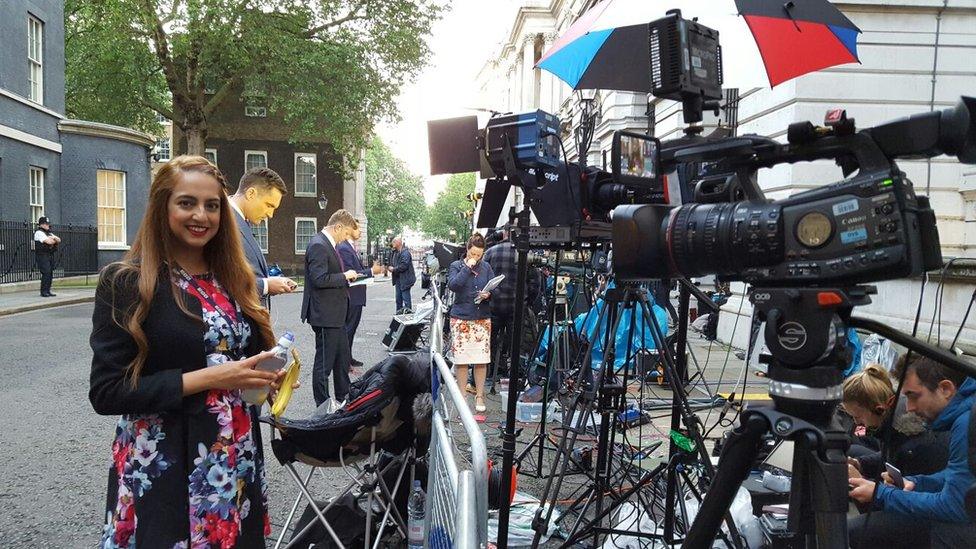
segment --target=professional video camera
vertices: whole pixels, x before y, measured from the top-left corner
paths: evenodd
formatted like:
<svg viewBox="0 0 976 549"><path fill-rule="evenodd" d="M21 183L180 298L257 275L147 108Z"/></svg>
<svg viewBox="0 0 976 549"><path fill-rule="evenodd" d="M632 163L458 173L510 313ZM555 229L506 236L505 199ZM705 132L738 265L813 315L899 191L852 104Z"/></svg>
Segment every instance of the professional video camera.
<svg viewBox="0 0 976 549"><path fill-rule="evenodd" d="M491 118L483 129L478 129L476 116L428 122L432 174L480 171L488 180L480 204L478 228L496 227L512 184L522 186L528 199L527 203L539 223L539 227L533 227L533 241L544 243L610 240L610 211L619 204L664 203L668 198L650 159L656 159L658 141L646 135L622 131L614 132L610 171L567 162L561 154L560 121L553 115L540 110L529 113L498 115Z"/></svg>

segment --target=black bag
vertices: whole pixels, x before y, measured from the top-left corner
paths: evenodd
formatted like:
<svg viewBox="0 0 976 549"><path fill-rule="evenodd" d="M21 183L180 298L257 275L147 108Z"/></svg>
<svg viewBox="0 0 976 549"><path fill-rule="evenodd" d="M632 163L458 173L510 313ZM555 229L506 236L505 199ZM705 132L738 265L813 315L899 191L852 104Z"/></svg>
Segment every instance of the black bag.
<svg viewBox="0 0 976 549"><path fill-rule="evenodd" d="M324 514L331 527L342 542L344 546L349 547L363 544L366 525L365 513L359 506L351 493L346 493L337 503L327 510ZM307 505L294 529L290 543L299 542L298 547L307 547L313 543L316 549L331 548L337 547L334 541L320 521L311 505ZM295 535L299 533L308 525L314 522L313 526L306 534L296 538ZM316 505L321 509L329 503L316 501Z"/></svg>

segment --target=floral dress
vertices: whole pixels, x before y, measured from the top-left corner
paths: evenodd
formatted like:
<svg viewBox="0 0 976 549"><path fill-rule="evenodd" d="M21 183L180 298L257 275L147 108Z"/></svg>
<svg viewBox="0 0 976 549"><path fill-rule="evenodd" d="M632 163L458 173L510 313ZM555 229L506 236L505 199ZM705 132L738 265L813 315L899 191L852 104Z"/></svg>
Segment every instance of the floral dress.
<svg viewBox="0 0 976 549"><path fill-rule="evenodd" d="M264 537L270 534L264 466L257 423L240 390L210 389L200 399L186 398L183 413L124 415L119 420L112 449L113 463L110 471L106 522L101 542L103 548L130 548L138 547L199 548L264 547ZM235 328L187 281L174 277L174 283L200 301L206 329L204 343L209 365L215 353L238 359L251 336L251 328L216 280L208 276L198 276L194 279L235 322Z"/></svg>

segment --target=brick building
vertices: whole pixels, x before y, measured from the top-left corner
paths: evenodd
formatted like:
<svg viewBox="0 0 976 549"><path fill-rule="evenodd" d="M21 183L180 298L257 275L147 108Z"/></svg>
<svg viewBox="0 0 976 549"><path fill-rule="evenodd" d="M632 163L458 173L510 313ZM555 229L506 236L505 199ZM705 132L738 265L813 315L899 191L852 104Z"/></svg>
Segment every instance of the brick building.
<svg viewBox="0 0 976 549"><path fill-rule="evenodd" d="M243 95L243 88L229 95L208 118L208 135L205 155L220 168L233 191L245 170L258 166L267 166L282 176L288 189L272 219L253 229L255 236L261 244L269 264L278 264L286 273L301 274L304 268L304 251L311 236L322 227L332 213L341 208L345 208L364 221L364 165L344 181L338 168L341 159L326 141L295 143L288 142L291 132L280 113L272 113L260 97ZM172 142L173 155L186 151L186 143L178 128L174 126ZM325 211L318 208L321 196L328 200ZM362 243L368 240L366 227L364 223Z"/></svg>

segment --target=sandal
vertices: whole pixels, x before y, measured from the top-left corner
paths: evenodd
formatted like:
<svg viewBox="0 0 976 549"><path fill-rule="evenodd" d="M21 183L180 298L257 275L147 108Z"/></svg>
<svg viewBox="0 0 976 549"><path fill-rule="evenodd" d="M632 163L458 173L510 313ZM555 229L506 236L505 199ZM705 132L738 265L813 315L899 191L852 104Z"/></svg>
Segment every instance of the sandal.
<svg viewBox="0 0 976 549"><path fill-rule="evenodd" d="M475 401L475 405L474 409L476 413L482 413L486 412L487 408L483 397L476 397Z"/></svg>

